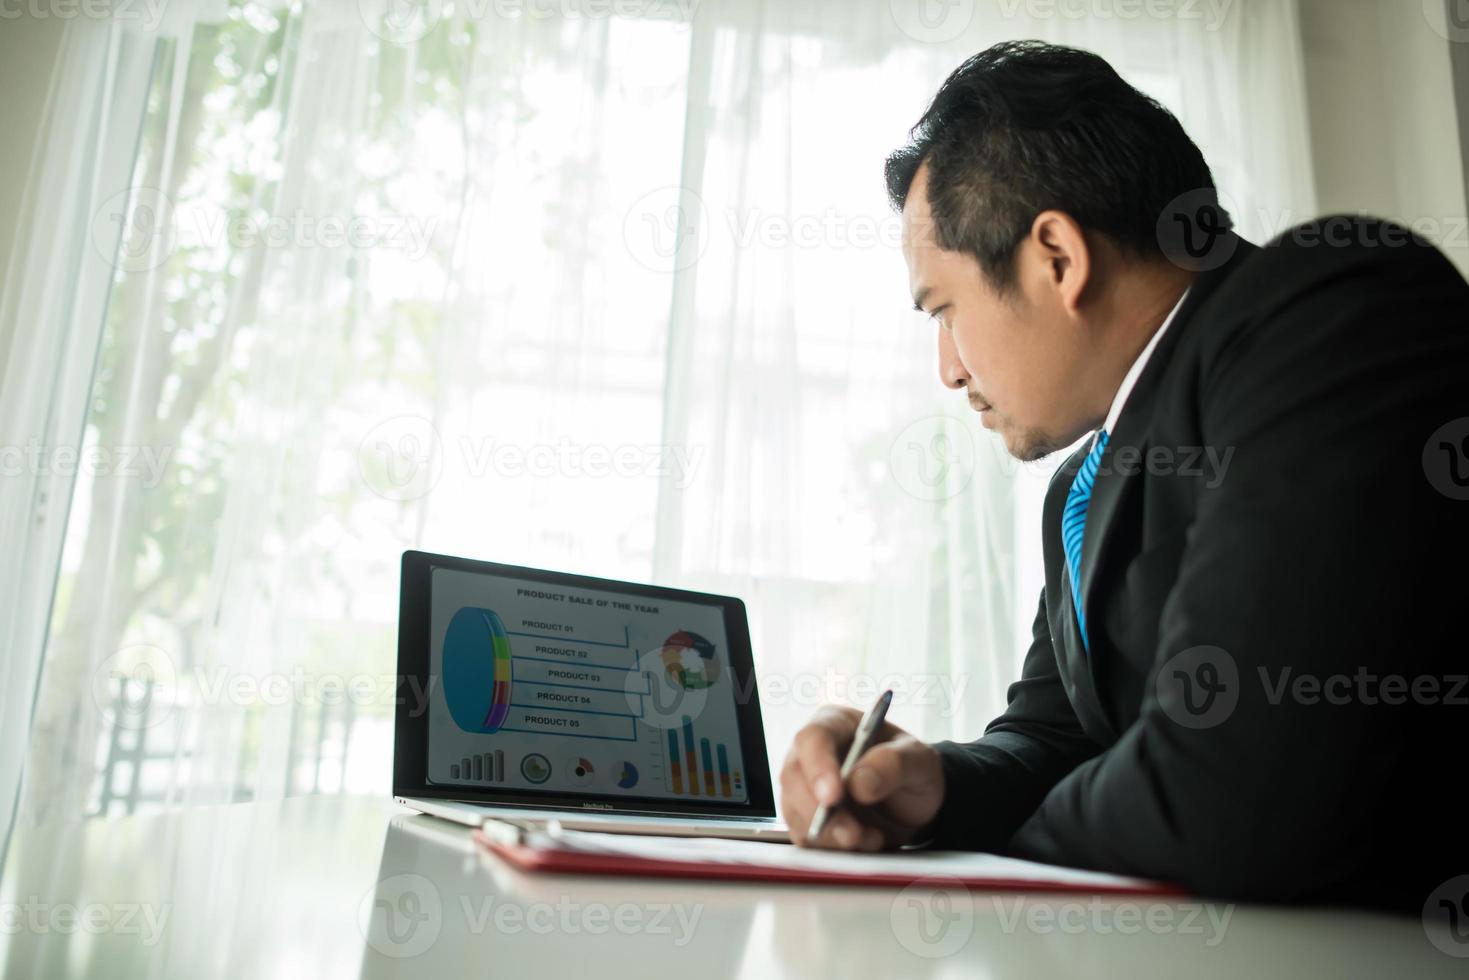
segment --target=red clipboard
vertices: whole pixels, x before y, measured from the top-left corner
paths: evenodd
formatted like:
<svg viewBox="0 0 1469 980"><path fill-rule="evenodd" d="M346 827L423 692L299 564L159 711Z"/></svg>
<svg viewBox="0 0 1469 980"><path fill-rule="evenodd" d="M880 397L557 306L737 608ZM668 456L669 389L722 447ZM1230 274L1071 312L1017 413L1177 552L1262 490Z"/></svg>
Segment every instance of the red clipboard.
<svg viewBox="0 0 1469 980"><path fill-rule="evenodd" d="M853 874L784 867L774 864L738 864L723 862L667 861L626 855L597 853L495 840L478 829L472 834L478 845L518 870L535 873L672 878L729 881L750 881L818 885L864 886L898 888L919 882L957 882L970 889L982 891L1052 892L1140 896L1181 897L1189 894L1179 887L1157 882L1146 882L1135 885L1090 884L998 877L969 877L936 871L928 873ZM770 844L773 849L788 845Z"/></svg>

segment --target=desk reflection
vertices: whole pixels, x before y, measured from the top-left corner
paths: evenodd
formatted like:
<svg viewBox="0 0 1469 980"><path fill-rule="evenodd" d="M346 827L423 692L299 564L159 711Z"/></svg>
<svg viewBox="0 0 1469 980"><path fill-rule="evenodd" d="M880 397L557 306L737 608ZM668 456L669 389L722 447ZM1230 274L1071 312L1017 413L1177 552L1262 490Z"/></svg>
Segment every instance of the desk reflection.
<svg viewBox="0 0 1469 980"><path fill-rule="evenodd" d="M387 823L376 886L363 900L357 916L365 941L361 973L362 980L444 973L451 975L576 977L593 970L597 977L671 972L707 980L740 975L758 908L746 890L691 888L685 883L631 879L522 874L479 850L463 829L427 816L398 816Z"/></svg>

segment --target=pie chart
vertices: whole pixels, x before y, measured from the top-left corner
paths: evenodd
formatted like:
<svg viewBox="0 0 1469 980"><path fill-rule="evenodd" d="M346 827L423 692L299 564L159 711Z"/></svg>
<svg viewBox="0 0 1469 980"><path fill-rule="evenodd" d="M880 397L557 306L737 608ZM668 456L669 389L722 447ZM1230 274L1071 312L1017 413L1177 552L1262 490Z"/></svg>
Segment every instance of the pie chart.
<svg viewBox="0 0 1469 980"><path fill-rule="evenodd" d="M540 753L528 753L521 761L520 770L523 777L528 781L535 784L545 783L552 773L552 769L548 759Z"/></svg>
<svg viewBox="0 0 1469 980"><path fill-rule="evenodd" d="M719 662L714 644L701 635L685 630L680 630L670 635L664 642L660 654L665 672L671 681L686 690L701 689L711 687L719 677Z"/></svg>
<svg viewBox="0 0 1469 980"><path fill-rule="evenodd" d="M508 713L511 691L511 655L510 642L502 621L492 610L475 607L462 607L452 617L444 638L442 661L444 694L453 722L465 732L493 733L499 730Z"/></svg>
<svg viewBox="0 0 1469 980"><path fill-rule="evenodd" d="M585 784L591 782L595 773L595 768L592 762L584 757L578 757L571 762L569 767L573 778L578 784Z"/></svg>

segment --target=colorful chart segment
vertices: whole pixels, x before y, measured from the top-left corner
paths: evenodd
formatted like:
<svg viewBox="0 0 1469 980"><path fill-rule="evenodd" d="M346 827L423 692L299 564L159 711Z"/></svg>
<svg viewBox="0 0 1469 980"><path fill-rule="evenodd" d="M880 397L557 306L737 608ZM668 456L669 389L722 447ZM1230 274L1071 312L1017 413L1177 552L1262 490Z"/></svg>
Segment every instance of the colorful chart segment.
<svg viewBox="0 0 1469 980"><path fill-rule="evenodd" d="M702 795L730 797L743 790L742 775L738 770L731 773L726 746L722 743L711 743L709 739L701 737L696 741L690 716L684 715L682 719L682 754L680 743L680 731L668 730L669 767L670 787L673 793L695 795ZM717 757L717 772L714 764Z"/></svg>
<svg viewBox="0 0 1469 980"><path fill-rule="evenodd" d="M679 630L668 637L661 648L660 654L666 674L673 683L686 690L707 688L713 685L720 677L719 662L714 644L701 635L685 630ZM693 653L695 662L691 666L686 659L686 653Z"/></svg>
<svg viewBox="0 0 1469 980"><path fill-rule="evenodd" d="M465 606L455 613L446 632L443 648L444 693L453 719L458 727L468 732L491 733L499 731L509 712L511 697L511 651L509 637L500 617L491 610Z"/></svg>

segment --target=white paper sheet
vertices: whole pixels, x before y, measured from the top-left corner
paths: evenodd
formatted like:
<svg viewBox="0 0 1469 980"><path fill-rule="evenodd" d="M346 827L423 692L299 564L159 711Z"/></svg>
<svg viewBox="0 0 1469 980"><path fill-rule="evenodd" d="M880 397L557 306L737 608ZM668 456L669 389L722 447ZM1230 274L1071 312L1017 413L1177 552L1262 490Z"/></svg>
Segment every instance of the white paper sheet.
<svg viewBox="0 0 1469 980"><path fill-rule="evenodd" d="M671 862L733 864L863 876L894 875L918 878L998 879L1094 889L1156 889L1160 885L1149 880L1048 865L986 853L922 850L875 853L825 851L764 842L706 838L634 836L552 828L527 835L527 844Z"/></svg>

